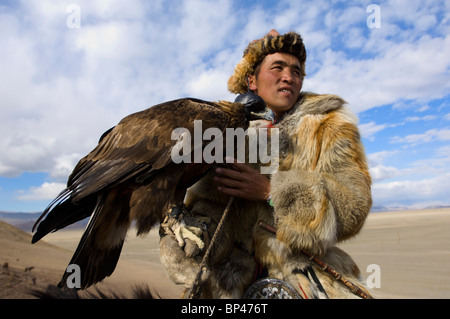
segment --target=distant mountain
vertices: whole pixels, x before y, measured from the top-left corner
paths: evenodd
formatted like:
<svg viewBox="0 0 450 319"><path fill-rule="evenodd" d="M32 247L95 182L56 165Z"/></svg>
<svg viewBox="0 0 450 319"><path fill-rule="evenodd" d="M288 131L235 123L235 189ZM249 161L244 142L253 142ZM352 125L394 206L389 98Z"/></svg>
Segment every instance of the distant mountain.
<svg viewBox="0 0 450 319"><path fill-rule="evenodd" d="M371 208L370 212L382 212L389 211L389 209L384 206L380 205L373 205Z"/></svg>
<svg viewBox="0 0 450 319"><path fill-rule="evenodd" d="M370 212L374 213L381 212L392 212L396 211L413 210L420 210L425 209L423 210L432 209L441 209L450 208L450 206L446 205L431 205L422 207L418 207L414 208L415 207L401 206L390 206L388 207L380 205L373 205Z"/></svg>
<svg viewBox="0 0 450 319"><path fill-rule="evenodd" d="M31 232L33 226L39 217L41 216L42 212L29 213L17 212L10 212L0 211L0 220L12 225L22 230L27 232ZM373 205L371 209L372 213L392 211L399 211L408 209L412 208L404 207L389 207L378 205ZM66 227L65 229L84 229L89 221L89 218L87 218L74 224ZM449 208L450 206L439 206L430 206L422 209L430 209Z"/></svg>
<svg viewBox="0 0 450 319"><path fill-rule="evenodd" d="M41 216L42 212L31 213L15 212L8 212L0 211L0 220L12 225L22 230L27 232L31 232L33 226L39 217ZM84 229L87 224L89 219L88 218L67 227L64 229Z"/></svg>
<svg viewBox="0 0 450 319"><path fill-rule="evenodd" d="M1 220L16 227L28 232L31 232L32 227L41 214L42 213L28 213L16 212L18 213L12 212L0 212L0 220Z"/></svg>

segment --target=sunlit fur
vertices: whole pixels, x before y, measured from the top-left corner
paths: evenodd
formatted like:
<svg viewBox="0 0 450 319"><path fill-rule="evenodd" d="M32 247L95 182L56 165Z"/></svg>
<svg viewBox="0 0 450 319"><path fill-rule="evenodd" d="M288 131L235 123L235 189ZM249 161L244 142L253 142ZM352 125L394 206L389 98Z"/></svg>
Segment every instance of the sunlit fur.
<svg viewBox="0 0 450 319"><path fill-rule="evenodd" d="M360 230L371 207L371 180L357 126L357 118L345 107L345 101L335 95L318 95L310 93L302 93L298 102L277 126L280 130L280 169L271 176L271 193L274 206L274 212L265 202L253 202L236 199L211 258L211 273L204 287L203 298L239 298L252 281L257 261L267 266L271 277L288 280L297 290L299 282L310 297L315 295L305 278L295 269L302 269L311 263L299 250L306 250L318 256L348 277L358 283L360 271L350 256L335 246L338 242L356 235ZM216 191L212 182L212 175L208 175L188 190L187 203L196 215L214 216L208 235L211 237L228 199ZM192 274L184 269L198 265L200 256L195 260L185 258L182 251L167 237L161 247L163 262L169 275L176 275L178 282L189 288L193 280ZM356 297L341 284L319 269L315 268L317 274L330 298L351 298ZM262 220L277 227L277 237L258 226L258 220Z"/></svg>

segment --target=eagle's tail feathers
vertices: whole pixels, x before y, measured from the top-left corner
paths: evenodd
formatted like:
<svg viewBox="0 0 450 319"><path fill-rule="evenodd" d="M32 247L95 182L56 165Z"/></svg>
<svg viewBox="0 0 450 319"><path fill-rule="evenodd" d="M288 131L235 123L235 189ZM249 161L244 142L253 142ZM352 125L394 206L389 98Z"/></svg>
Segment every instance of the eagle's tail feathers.
<svg viewBox="0 0 450 319"><path fill-rule="evenodd" d="M70 199L70 192L67 190L60 193L60 195L51 203L40 217L35 223L32 231L36 231L32 239L33 244L49 233L56 231L90 216L95 208L96 202L95 196L91 196L80 203L73 203Z"/></svg>
<svg viewBox="0 0 450 319"><path fill-rule="evenodd" d="M119 221L114 219L106 220L101 212L105 209L111 209L106 207L105 202L106 195L98 196L98 200L91 218L71 260L68 265L72 266L69 272L69 267L63 275L58 287L64 287L84 289L98 282L111 275L115 269L120 256L125 237L130 223L126 220ZM80 278L71 275L78 269L80 274ZM73 265L79 266L73 269Z"/></svg>

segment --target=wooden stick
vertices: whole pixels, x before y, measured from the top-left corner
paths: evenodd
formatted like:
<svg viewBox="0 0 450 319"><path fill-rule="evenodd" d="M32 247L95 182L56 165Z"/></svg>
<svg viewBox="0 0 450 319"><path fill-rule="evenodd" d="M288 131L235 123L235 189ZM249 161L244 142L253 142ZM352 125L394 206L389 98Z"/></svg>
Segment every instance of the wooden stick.
<svg viewBox="0 0 450 319"><path fill-rule="evenodd" d="M201 280L202 274L208 270L207 264L210 253L213 246L218 236L221 231L234 199L233 195L229 200L227 205L223 213L213 236L205 253L199 268L200 268L196 276L191 289L188 296L188 299L197 299L200 297L202 285Z"/></svg>
<svg viewBox="0 0 450 319"><path fill-rule="evenodd" d="M374 297L366 290L364 288L357 285L352 282L340 273L319 258L304 250L300 250L300 252L310 259L314 263L321 269L329 274L338 281L342 283L353 293L364 299L374 299ZM267 231L275 235L276 235L276 228L272 226L261 220L260 220L258 224L262 228Z"/></svg>

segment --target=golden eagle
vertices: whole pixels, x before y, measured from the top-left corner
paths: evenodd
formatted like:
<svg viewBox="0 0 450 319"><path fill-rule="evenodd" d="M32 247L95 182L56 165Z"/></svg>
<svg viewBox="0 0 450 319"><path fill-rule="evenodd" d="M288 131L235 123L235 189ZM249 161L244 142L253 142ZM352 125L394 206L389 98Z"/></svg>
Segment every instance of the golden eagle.
<svg viewBox="0 0 450 319"><path fill-rule="evenodd" d="M190 98L186 98L163 103L125 117L114 127L104 133L98 144L90 153L80 160L69 177L66 188L49 205L34 225L32 243L36 242L48 233L56 231L91 215L89 222L69 264L79 265L81 272L81 288L83 289L102 280L113 273L120 255L125 237L131 223L135 220L138 235L147 233L152 227L163 220L165 212L172 207L181 207L187 188L194 184L212 167L212 163L194 161L177 163L171 159L172 150L178 141L172 139L172 132L176 129L182 127L193 133L195 120L201 120L203 131L209 128L218 128L225 136L226 128L247 128L250 120L267 119L273 115L259 97L244 95L233 103L222 101L216 103ZM59 286L65 286L69 274L65 272ZM202 148L206 147L212 141L202 141Z"/></svg>

